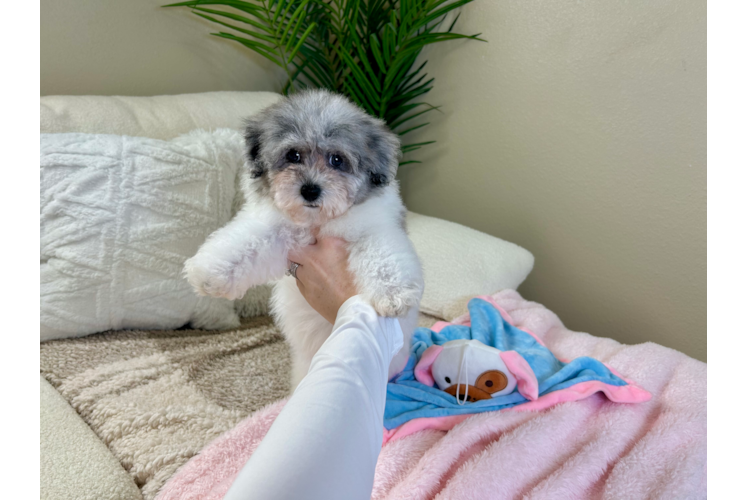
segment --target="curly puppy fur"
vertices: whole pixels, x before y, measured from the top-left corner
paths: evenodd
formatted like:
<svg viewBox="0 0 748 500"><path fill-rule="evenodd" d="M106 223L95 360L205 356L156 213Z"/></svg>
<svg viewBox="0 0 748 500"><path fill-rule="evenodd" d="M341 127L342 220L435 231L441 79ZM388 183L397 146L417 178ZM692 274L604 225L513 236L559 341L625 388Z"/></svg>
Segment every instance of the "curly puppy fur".
<svg viewBox="0 0 748 500"><path fill-rule="evenodd" d="M400 142L381 120L372 117L343 97L324 91L309 91L285 98L248 120L246 128L247 172L242 182L246 203L232 221L211 235L195 255L185 265L186 277L199 294L232 299L241 298L250 287L276 280L270 307L291 348L293 364L292 384L294 388L306 374L313 356L332 331L332 325L309 306L298 290L293 278L285 277L288 250L309 244L315 229L322 236L337 236L349 242L349 265L360 293L380 315L399 318L404 334L404 347L390 365L390 378L404 367L423 289L421 265L405 230L405 212L395 178L400 154Z"/></svg>

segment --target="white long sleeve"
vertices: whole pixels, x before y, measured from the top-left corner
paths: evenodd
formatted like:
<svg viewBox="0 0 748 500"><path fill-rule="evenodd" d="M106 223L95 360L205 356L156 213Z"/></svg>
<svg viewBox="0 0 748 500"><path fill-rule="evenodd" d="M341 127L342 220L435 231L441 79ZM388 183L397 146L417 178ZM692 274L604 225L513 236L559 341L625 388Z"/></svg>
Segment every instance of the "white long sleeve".
<svg viewBox="0 0 748 500"><path fill-rule="evenodd" d="M377 459L381 449L388 368L391 360L403 345L403 334L397 319L379 317L371 306L355 295L341 306L331 335L313 358L308 374L299 385L262 442L240 473L224 499L231 500L317 499L322 500L342 499L351 500L370 498Z"/></svg>

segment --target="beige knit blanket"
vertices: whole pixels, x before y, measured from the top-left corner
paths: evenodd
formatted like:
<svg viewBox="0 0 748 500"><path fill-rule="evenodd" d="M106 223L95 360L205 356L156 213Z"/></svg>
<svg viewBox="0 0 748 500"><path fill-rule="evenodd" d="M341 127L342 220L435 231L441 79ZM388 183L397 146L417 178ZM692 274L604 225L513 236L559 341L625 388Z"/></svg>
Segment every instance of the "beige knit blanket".
<svg viewBox="0 0 748 500"><path fill-rule="evenodd" d="M288 395L290 361L287 344L268 316L245 319L242 328L234 331L214 332L195 330L109 332L81 338L52 341L41 344L41 373L62 395L82 417L132 476L146 500L154 498L162 486L178 469L212 440L233 427L251 412ZM421 326L431 326L437 318L421 315Z"/></svg>
<svg viewBox="0 0 748 500"><path fill-rule="evenodd" d="M288 347L268 316L248 319L239 331L211 332L195 330L110 332L82 338L41 343L41 373L85 420L132 476L146 499L152 499L170 476L213 439L233 427L250 413L287 395L289 389L288 374L290 363Z"/></svg>

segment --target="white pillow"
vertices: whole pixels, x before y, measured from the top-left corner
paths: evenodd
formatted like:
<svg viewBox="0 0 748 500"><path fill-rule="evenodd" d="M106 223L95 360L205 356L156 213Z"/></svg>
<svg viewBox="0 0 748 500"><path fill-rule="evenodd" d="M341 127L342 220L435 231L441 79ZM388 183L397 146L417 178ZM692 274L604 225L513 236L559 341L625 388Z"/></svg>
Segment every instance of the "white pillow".
<svg viewBox="0 0 748 500"><path fill-rule="evenodd" d="M209 234L230 220L236 189L236 178L243 164L243 138L238 131L223 129L212 132L196 131L169 141L123 136L73 133L41 134L41 340L85 335L110 329L133 328L176 328L188 323L197 328L219 329L239 326L239 320L232 301L196 296L182 275L184 261L193 255Z"/></svg>
<svg viewBox="0 0 748 500"><path fill-rule="evenodd" d="M252 92L221 91L191 94L148 96L42 96L40 102L40 133L69 133L74 132L123 135L168 140L197 129L229 128L242 131L245 119L280 99L280 94L269 92ZM243 298L234 303L240 316L252 316L269 313L270 285L262 285L249 290Z"/></svg>
<svg viewBox="0 0 748 500"><path fill-rule="evenodd" d="M533 268L534 258L530 252L515 244L456 223L409 212L407 218L407 230L423 266L425 287L420 307L421 311L449 321L466 311L467 301L474 296L492 294L502 289L516 289L526 278Z"/></svg>

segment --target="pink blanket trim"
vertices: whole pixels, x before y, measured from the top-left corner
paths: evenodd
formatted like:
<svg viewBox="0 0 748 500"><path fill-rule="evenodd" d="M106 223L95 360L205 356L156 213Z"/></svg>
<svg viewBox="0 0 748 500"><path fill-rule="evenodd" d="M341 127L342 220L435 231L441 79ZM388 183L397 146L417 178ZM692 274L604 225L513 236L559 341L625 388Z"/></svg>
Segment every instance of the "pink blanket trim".
<svg viewBox="0 0 748 500"><path fill-rule="evenodd" d="M414 370L414 375L417 380L426 385L433 386L435 383L431 370L431 366L435 360L442 351L443 347L439 345L432 345L425 350Z"/></svg>
<svg viewBox="0 0 748 500"><path fill-rule="evenodd" d="M612 340L567 330L555 314L538 304L523 300L516 291L506 290L493 295L497 304L511 315L520 329L532 328L561 360L591 355L633 378L652 394L652 399L637 405L615 404L601 395L591 395L572 404L557 404L542 411L504 411L454 417L453 421L440 423L433 419L431 425L400 439L390 439L380 452L371 499L398 500L516 498L537 499L706 498L707 471L706 406L706 364L673 350L651 343L626 347ZM252 414L235 428L216 439L175 473L158 495L158 500L221 500L286 403L284 399ZM581 387L582 392L598 389ZM533 402L539 404L545 395Z"/></svg>
<svg viewBox="0 0 748 500"><path fill-rule="evenodd" d="M463 415L456 415L437 417L412 419L404 424L389 430L385 428L383 435L383 446L392 441L402 438L419 431L428 429L444 431L448 431L466 419L475 414L465 414Z"/></svg>
<svg viewBox="0 0 748 500"><path fill-rule="evenodd" d="M520 394L527 399L533 401L537 399L539 394L539 388L536 376L529 364L520 354L515 351L505 351L500 353L500 357L505 364L507 368L517 379L517 389Z"/></svg>

